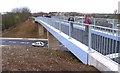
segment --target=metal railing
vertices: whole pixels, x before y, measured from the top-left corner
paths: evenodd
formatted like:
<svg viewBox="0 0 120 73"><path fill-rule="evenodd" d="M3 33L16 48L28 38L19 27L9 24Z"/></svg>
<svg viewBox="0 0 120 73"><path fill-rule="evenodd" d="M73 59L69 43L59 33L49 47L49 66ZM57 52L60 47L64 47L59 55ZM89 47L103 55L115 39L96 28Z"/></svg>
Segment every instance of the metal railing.
<svg viewBox="0 0 120 73"><path fill-rule="evenodd" d="M93 25L89 26L81 24L78 25L78 24L73 23L73 26L71 26L69 25L73 22L67 22L69 23L62 21L64 20L59 19L51 18L50 18L43 17L39 19L47 23L51 26L57 29L66 34L71 38L73 38L82 43L88 46L89 46L89 48L93 49L107 57L116 62L120 64L120 30L116 29L110 28L99 26ZM88 30L89 29L91 30Z"/></svg>
<svg viewBox="0 0 120 73"><path fill-rule="evenodd" d="M91 48L106 56L107 57L111 58L111 59L120 64L120 30L111 28L104 27L98 26L91 26L91 38L92 36L91 41L91 46L92 44ZM96 33L92 32L92 30L97 30L98 32ZM99 34L99 32L102 33L103 34Z"/></svg>
<svg viewBox="0 0 120 73"><path fill-rule="evenodd" d="M106 27L115 28L117 28L117 24L120 22L118 22L119 20L118 19L114 19L104 18L90 18L92 24L100 26L99 25ZM83 23L84 19L85 18L80 16L78 17L74 17L75 21L75 22L82 23ZM66 20L70 17L68 16L53 16L53 18L64 20Z"/></svg>

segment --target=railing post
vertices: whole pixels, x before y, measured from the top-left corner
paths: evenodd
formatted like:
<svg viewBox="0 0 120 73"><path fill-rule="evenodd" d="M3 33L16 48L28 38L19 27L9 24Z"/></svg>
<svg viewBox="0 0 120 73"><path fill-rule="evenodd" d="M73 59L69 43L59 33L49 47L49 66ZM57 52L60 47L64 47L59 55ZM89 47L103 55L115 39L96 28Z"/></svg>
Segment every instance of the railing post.
<svg viewBox="0 0 120 73"><path fill-rule="evenodd" d="M61 23L59 23L59 28L60 34L62 30L61 29ZM60 22L60 19L59 20Z"/></svg>
<svg viewBox="0 0 120 73"><path fill-rule="evenodd" d="M89 28L88 39L88 50L91 51L91 26L89 24Z"/></svg>
<svg viewBox="0 0 120 73"><path fill-rule="evenodd" d="M114 31L115 27L115 23L113 18L112 29L113 36L115 32Z"/></svg>
<svg viewBox="0 0 120 73"><path fill-rule="evenodd" d="M69 40L71 38L71 34L72 30L71 27L72 23L73 22L69 21L69 25L70 23L69 28Z"/></svg>
<svg viewBox="0 0 120 73"><path fill-rule="evenodd" d="M82 26L84 26L84 19L82 17Z"/></svg>
<svg viewBox="0 0 120 73"><path fill-rule="evenodd" d="M94 26L95 24L95 17L94 19Z"/></svg>

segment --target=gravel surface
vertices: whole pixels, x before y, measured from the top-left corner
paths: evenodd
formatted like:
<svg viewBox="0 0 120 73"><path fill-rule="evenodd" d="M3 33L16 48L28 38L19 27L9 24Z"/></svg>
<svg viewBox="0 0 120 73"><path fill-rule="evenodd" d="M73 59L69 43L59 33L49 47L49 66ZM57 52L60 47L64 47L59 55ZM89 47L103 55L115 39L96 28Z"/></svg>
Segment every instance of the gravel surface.
<svg viewBox="0 0 120 73"><path fill-rule="evenodd" d="M24 46L6 46L2 47L2 56L3 60L2 64L3 62L2 70L5 71L95 71L96 73L100 73L97 69L92 66L86 65L85 65L78 60L72 53L65 51L56 50L45 48L36 47Z"/></svg>

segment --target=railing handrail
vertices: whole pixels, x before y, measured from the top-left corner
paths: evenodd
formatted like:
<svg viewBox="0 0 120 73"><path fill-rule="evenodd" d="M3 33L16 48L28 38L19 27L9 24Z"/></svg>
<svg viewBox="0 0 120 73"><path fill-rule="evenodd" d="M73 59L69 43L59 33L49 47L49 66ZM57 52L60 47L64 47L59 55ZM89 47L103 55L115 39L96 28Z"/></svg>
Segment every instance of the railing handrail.
<svg viewBox="0 0 120 73"><path fill-rule="evenodd" d="M120 31L120 30L115 28L105 27L97 25L91 25L89 26L97 27L105 29L113 30Z"/></svg>

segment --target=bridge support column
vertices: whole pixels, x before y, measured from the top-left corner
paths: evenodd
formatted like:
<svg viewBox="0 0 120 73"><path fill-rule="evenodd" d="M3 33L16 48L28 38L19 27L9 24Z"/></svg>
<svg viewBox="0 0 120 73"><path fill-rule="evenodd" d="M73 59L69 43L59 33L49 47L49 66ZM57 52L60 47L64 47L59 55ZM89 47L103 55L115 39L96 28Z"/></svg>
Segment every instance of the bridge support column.
<svg viewBox="0 0 120 73"><path fill-rule="evenodd" d="M58 45L59 47L60 42L49 32L47 32L48 40L48 48L57 49Z"/></svg>
<svg viewBox="0 0 120 73"><path fill-rule="evenodd" d="M44 35L44 27L43 26L38 24L38 32L39 36Z"/></svg>
<svg viewBox="0 0 120 73"><path fill-rule="evenodd" d="M44 38L47 38L47 31L42 25L38 24L38 32L39 36L44 36Z"/></svg>

